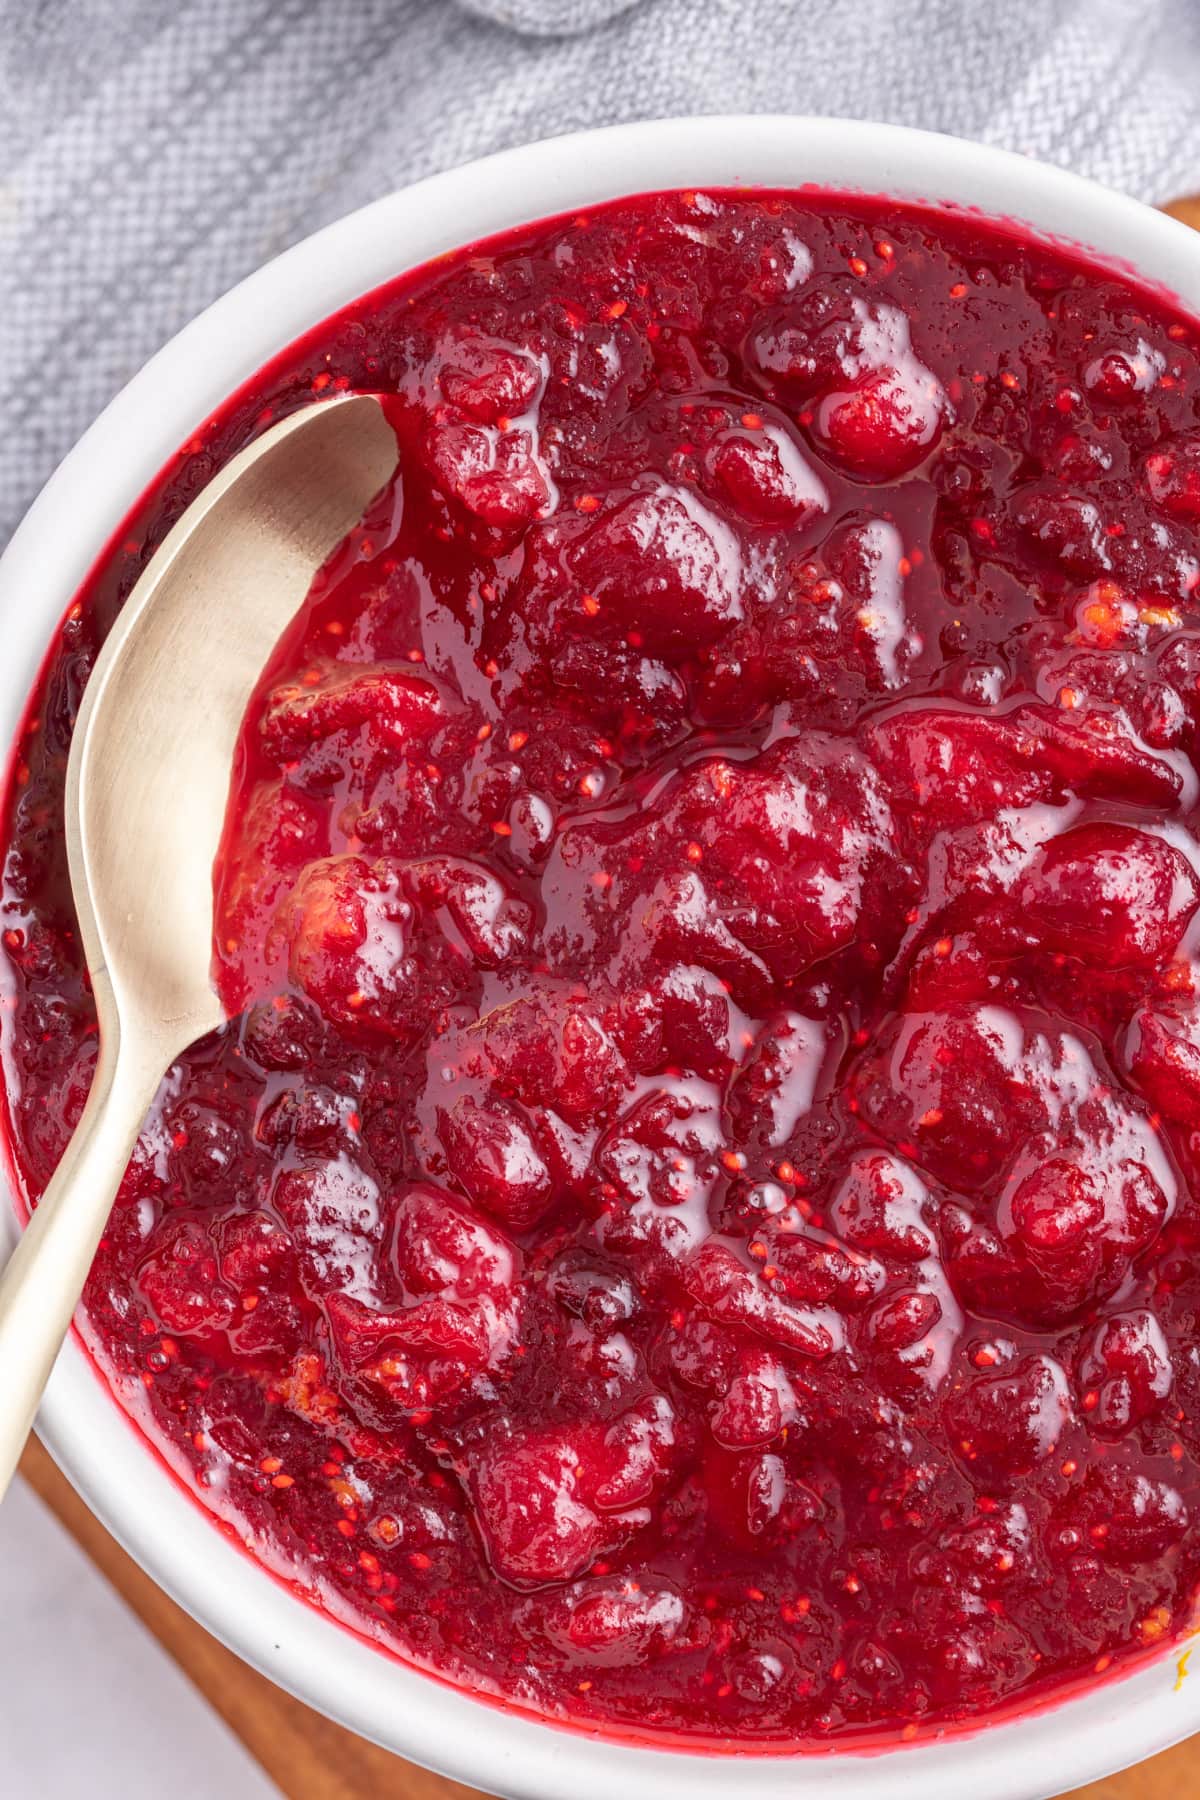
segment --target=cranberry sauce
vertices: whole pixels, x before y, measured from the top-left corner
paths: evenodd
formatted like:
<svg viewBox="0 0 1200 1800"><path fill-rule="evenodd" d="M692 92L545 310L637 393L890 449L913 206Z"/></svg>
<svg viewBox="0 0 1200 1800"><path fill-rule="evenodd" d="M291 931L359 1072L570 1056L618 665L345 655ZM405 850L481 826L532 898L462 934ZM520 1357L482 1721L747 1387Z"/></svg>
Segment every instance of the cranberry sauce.
<svg viewBox="0 0 1200 1800"><path fill-rule="evenodd" d="M1196 327L1104 270L979 224L874 202L685 193L629 201L454 255L354 306L287 353L185 449L65 623L18 750L5 862L6 1072L14 1157L33 1196L58 1158L90 1081L95 1028L69 903L60 817L66 752L83 680L114 611L171 518L234 447L315 392L382 391L401 444L401 478L330 562L275 657L247 718L218 877L217 977L234 1020L172 1070L139 1143L86 1292L90 1337L114 1386L172 1460L268 1563L410 1660L556 1719L751 1747L906 1734L1035 1698L1190 1628L1200 1572L1200 1027L1196 749L1200 715L1200 374Z"/></svg>

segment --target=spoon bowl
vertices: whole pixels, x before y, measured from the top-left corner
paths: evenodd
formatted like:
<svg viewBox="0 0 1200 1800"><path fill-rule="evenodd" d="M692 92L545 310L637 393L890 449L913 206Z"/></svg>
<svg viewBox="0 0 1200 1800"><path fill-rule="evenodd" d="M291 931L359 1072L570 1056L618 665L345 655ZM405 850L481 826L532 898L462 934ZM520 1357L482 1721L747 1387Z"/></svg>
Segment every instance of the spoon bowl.
<svg viewBox="0 0 1200 1800"><path fill-rule="evenodd" d="M222 832L236 742L247 704L278 637L304 600L315 573L396 471L397 441L376 398L362 394L308 405L269 430L223 468L177 522L133 589L95 665L83 698L67 768L65 825L72 889L99 1021L99 1053L90 1096L67 1150L0 1279L0 1367L6 1373L0 1427L0 1496L12 1474L147 1111L165 1071L190 1043L222 1023L225 1013L212 982L213 870Z"/></svg>

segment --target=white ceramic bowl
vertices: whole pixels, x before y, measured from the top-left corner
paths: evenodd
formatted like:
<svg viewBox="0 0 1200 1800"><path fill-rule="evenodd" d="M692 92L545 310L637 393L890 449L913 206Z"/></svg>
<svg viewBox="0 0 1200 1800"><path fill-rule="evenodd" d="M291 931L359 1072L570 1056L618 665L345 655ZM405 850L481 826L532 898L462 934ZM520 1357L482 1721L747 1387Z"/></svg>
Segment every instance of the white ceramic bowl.
<svg viewBox="0 0 1200 1800"><path fill-rule="evenodd" d="M6 651L0 669L0 743L10 742L54 626L118 522L175 450L231 391L291 339L361 293L441 252L530 220L632 193L677 186L814 184L950 203L1028 222L1040 234L1084 244L1160 283L1200 313L1200 236L1134 201L1051 167L947 137L866 123L765 116L678 120L631 125L534 144L434 177L335 223L250 277L180 333L118 396L53 476L0 562L0 606ZM221 1533L175 1481L114 1403L74 1337L58 1359L39 1426L54 1455L89 1504L145 1569L195 1617L249 1662L316 1708L411 1759L513 1800L698 1800L732 1793L761 1800L820 1795L846 1800L1042 1800L1156 1752L1200 1727L1200 1678L1180 1680L1178 1651L1048 1710L975 1733L883 1753L730 1759L626 1746L547 1726L483 1704L399 1664L296 1597ZM0 1234L15 1228L8 1206L0 1203Z"/></svg>

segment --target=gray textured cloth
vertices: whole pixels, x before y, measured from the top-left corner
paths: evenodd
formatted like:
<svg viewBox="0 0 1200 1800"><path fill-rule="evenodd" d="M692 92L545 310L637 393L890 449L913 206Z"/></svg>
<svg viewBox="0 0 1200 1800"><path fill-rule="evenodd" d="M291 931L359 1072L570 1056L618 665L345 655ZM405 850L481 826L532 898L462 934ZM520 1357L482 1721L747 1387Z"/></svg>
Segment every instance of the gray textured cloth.
<svg viewBox="0 0 1200 1800"><path fill-rule="evenodd" d="M1200 188L1200 0L14 0L0 0L0 476L0 544L57 461L113 392L186 320L256 265L309 231L393 187L490 150L581 126L683 112L790 111L872 117L956 132L1058 161L1152 200Z"/></svg>

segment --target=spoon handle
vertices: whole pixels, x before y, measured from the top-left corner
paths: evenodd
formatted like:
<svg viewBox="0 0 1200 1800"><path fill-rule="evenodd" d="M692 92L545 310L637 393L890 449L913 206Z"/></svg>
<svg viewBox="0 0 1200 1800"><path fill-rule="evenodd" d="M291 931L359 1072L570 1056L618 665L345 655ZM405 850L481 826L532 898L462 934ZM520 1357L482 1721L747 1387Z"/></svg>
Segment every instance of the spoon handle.
<svg viewBox="0 0 1200 1800"><path fill-rule="evenodd" d="M41 1395L74 1313L119 1186L163 1072L123 1049L106 1056L103 1044L87 1103L65 1152L0 1277L0 1499L4 1495L31 1428Z"/></svg>

